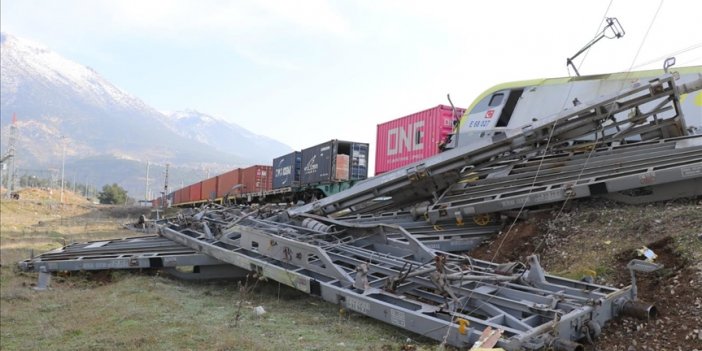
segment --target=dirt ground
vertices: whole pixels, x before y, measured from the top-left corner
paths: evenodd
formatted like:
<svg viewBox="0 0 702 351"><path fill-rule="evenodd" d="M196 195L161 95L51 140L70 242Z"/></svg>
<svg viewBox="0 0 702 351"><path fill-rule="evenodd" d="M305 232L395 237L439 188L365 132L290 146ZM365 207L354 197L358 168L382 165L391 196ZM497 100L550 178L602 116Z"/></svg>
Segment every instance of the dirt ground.
<svg viewBox="0 0 702 351"><path fill-rule="evenodd" d="M632 280L626 266L632 258L643 258L636 251L645 246L659 256L654 261L663 264L664 268L656 272L637 275L639 299L656 305L659 317L646 321L627 317L613 321L603 328L603 334L588 348L592 350L613 351L622 350L627 351L662 350L679 351L702 350L702 200L690 199L643 205L624 205L600 199L591 199L567 205L564 211L559 208L538 215L527 221L514 222L509 219L505 232L473 251L471 256L496 262L523 261L532 253L538 254L544 268L550 273L576 279L591 276L596 283L618 287L628 286Z"/></svg>

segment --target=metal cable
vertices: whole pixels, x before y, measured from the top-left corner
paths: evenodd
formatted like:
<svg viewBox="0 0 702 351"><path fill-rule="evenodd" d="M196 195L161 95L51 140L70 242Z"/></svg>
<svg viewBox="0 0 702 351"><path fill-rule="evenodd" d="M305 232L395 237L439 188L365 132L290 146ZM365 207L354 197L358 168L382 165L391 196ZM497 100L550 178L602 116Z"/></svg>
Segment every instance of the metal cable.
<svg viewBox="0 0 702 351"><path fill-rule="evenodd" d="M678 50L645 62L632 67L632 69L636 69L653 63L658 62L667 58L674 56L694 50L701 48L702 48L702 42L701 42L694 44L686 48ZM700 57L696 58L694 59L700 59L698 58Z"/></svg>

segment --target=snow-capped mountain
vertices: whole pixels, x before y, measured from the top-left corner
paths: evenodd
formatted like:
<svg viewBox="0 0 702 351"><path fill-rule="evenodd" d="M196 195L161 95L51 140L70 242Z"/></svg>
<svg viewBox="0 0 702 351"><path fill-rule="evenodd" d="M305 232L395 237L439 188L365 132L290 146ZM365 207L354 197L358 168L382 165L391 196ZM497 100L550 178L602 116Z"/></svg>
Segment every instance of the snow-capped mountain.
<svg viewBox="0 0 702 351"><path fill-rule="evenodd" d="M138 109L148 110L149 108L140 100L127 94L104 79L92 69L69 60L52 51L43 45L2 33L0 33L0 43L2 43L2 88L4 94L18 94L20 90L26 83L25 79L30 77L43 84L67 88L81 95L82 99L86 102L97 106L108 107L115 102Z"/></svg>
<svg viewBox="0 0 702 351"><path fill-rule="evenodd" d="M72 145L88 145L90 150L82 150L91 155L106 154L129 159L152 159L164 162L228 161L226 157L211 152L210 148L201 143L185 139L165 128L160 113L138 99L120 90L91 69L66 59L45 47L3 33L0 37L1 51L1 122L3 126L8 124L12 115L17 114L20 124L31 123L26 129L34 134L46 133L51 135L42 146L31 142L23 143L23 149L36 156L46 155L46 150L53 150L57 144L67 143L69 155L78 156L72 149ZM230 156L231 161L239 161Z"/></svg>
<svg viewBox="0 0 702 351"><path fill-rule="evenodd" d="M186 110L172 113L167 116L166 125L179 135L207 144L222 152L228 152L244 159L250 160L254 163L262 163L267 164L271 162L271 152L277 157L293 151L289 146L267 137L255 134L234 123L229 122L223 119L193 110Z"/></svg>
<svg viewBox="0 0 702 351"><path fill-rule="evenodd" d="M180 120L175 120L157 111L138 98L129 94L115 86L92 69L67 59L42 45L2 32L0 39L0 123L2 127L2 154L6 150L9 128L14 113L17 117L18 134L17 163L20 168L46 169L59 167L65 146L67 170L71 164L90 164L93 169L75 172L93 172L93 182L99 186L108 182L138 184L140 175L115 177L116 171L111 167L122 167L125 160L135 164L164 164L169 163L174 168L181 167L200 170L205 168L214 172L272 159L288 151L284 145L246 131L237 126L227 126L226 122L218 120L216 128L225 132L217 134L207 123L190 125L187 132L180 131ZM234 144L238 140L257 144L255 148ZM242 130L236 134L227 136L226 130ZM220 142L207 140L208 136L219 138ZM223 147L212 147L221 143L233 143ZM199 179L184 179L185 184ZM257 150L254 152L241 152L237 150ZM87 158L91 162L78 162ZM250 139L241 136L250 134Z"/></svg>

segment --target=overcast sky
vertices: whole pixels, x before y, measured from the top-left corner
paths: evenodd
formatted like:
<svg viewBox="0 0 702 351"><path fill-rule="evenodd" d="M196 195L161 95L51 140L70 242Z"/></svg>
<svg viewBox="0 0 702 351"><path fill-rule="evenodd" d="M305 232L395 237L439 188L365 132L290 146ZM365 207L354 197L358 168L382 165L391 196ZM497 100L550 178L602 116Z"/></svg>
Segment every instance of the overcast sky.
<svg viewBox="0 0 702 351"><path fill-rule="evenodd" d="M69 58L91 67L119 87L161 111L192 109L230 120L258 134L268 135L299 150L333 138L371 143L374 150L376 124L447 102L447 92L458 107L467 107L479 93L496 84L515 80L568 76L565 61L596 35L605 16L618 18L626 32L625 38L600 41L586 56L579 71L584 74L660 68L665 57L676 55L679 66L702 65L702 1L612 0L558 1L328 1L322 0L224 1L126 1L60 1L2 0L1 5L1 31L41 43Z"/></svg>

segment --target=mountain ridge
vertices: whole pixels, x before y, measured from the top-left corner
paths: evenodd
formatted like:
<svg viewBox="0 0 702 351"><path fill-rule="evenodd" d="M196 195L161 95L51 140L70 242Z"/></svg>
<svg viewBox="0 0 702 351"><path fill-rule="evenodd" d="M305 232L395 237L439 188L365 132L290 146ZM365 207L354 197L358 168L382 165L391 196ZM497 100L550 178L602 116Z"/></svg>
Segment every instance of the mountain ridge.
<svg viewBox="0 0 702 351"><path fill-rule="evenodd" d="M11 118L15 113L18 117L17 164L20 169L42 168L57 168L65 154L66 166L79 165L82 158L101 159L99 172L82 168L74 171L83 173L92 172L97 186L118 181L128 184L139 183L133 179L127 180L124 175L117 180L109 169L111 164L118 168L126 160L144 164L171 164L174 170L182 169L184 174L200 174L199 170L206 169L216 172L257 163L269 163L273 158L292 150L288 146L266 137L256 134L220 118L202 114L194 109L188 110L189 117L182 120L170 118L148 105L140 99L118 88L91 68L67 59L45 46L2 32L0 36L0 75L0 123L2 127L2 154L7 147ZM183 176L185 183L199 181L199 176Z"/></svg>
<svg viewBox="0 0 702 351"><path fill-rule="evenodd" d="M200 112L194 109L187 109L182 111L176 111L166 116L167 126L174 132L182 136L205 143L222 152L231 153L244 159L248 159L253 163L269 163L272 158L268 157L271 150L279 156L293 151L290 147L273 139L254 133L236 124L215 116ZM245 150L241 150L242 143L247 146Z"/></svg>

